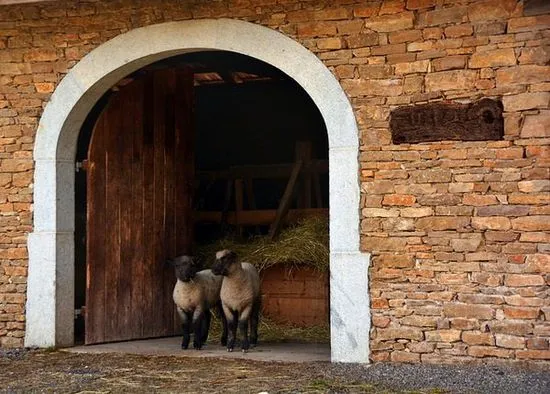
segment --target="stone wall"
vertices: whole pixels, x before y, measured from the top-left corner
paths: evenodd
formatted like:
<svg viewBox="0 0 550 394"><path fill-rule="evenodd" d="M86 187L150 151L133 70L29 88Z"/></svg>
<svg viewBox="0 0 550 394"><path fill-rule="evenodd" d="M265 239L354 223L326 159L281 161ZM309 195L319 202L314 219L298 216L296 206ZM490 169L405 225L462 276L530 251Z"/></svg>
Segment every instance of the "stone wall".
<svg viewBox="0 0 550 394"><path fill-rule="evenodd" d="M523 3L512 0L481 0L300 1L296 0L148 1L111 1L57 1L0 7L0 346L10 347L23 345L27 255L26 235L32 228L32 153L34 136L42 108L64 74L89 51L113 37L136 27L173 20L213 17L239 18L271 27L295 39L318 55L340 80L355 109L361 135L362 250L373 253L370 275L373 321L371 340L373 361L452 362L489 358L493 361L511 359L550 360L550 105L550 15L523 16ZM483 97L503 98L506 136L502 142L447 142L392 145L389 129L389 111L396 106L445 100L471 101Z"/></svg>

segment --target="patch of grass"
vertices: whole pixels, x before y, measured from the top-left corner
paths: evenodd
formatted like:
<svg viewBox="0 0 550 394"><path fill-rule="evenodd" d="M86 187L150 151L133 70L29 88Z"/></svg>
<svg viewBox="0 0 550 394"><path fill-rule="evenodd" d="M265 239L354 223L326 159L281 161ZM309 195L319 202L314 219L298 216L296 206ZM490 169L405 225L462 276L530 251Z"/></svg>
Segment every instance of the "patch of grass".
<svg viewBox="0 0 550 394"><path fill-rule="evenodd" d="M321 390L326 389L324 390L331 388L333 385L328 381L324 379L318 379L311 381L308 387L312 389L316 389Z"/></svg>
<svg viewBox="0 0 550 394"><path fill-rule="evenodd" d="M340 381L323 379L316 379L309 383L305 390L311 392L336 392L340 393L342 392L365 393L374 393L378 392L374 386L366 383L357 382L349 383L345 383Z"/></svg>

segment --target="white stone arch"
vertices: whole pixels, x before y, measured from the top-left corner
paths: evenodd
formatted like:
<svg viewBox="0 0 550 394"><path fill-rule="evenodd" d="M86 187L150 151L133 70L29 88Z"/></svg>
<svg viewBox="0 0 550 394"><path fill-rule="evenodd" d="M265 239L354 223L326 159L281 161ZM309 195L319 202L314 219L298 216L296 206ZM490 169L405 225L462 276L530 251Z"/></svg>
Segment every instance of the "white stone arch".
<svg viewBox="0 0 550 394"><path fill-rule="evenodd" d="M74 339L74 178L77 138L84 119L98 99L120 78L153 62L182 53L203 50L225 50L247 55L273 65L295 80L310 96L319 109L327 128L329 146L331 359L336 362L368 362L369 350L370 310L368 288L368 273L369 255L359 251L359 205L358 130L351 105L335 77L317 57L297 42L269 28L243 21L227 19L208 19L165 23L139 28L120 35L96 48L75 65L59 84L44 111L37 130L34 152L35 167L34 182L34 228L28 239L29 261L26 314L25 346L72 346Z"/></svg>

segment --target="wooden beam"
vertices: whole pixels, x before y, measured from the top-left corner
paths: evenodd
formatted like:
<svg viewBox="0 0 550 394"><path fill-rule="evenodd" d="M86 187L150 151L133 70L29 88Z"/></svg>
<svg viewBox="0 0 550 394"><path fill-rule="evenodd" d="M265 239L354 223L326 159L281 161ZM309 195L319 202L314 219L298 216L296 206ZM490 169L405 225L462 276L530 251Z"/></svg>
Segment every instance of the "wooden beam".
<svg viewBox="0 0 550 394"><path fill-rule="evenodd" d="M242 83L243 81L235 72L231 71L224 70L222 71L218 71L218 73L221 77L226 83L235 84Z"/></svg>
<svg viewBox="0 0 550 394"><path fill-rule="evenodd" d="M201 179L221 180L224 179L250 178L255 179L267 179L288 178L292 173L294 164L276 164L272 165L256 165L234 166L227 170L211 171L197 171L196 176ZM328 160L311 160L310 165L303 165L302 173L306 174L317 173L328 173Z"/></svg>
<svg viewBox="0 0 550 394"><path fill-rule="evenodd" d="M244 210L239 213L238 218L238 223L243 226L269 225L273 223L277 214L277 210ZM301 219L313 216L328 216L328 208L318 209L313 208L311 209L290 209L284 221L286 223L294 222ZM219 211L194 211L194 219L195 223L220 223L222 219L222 213ZM226 223L232 225L237 225L237 214L233 211L229 211L226 216Z"/></svg>
<svg viewBox="0 0 550 394"><path fill-rule="evenodd" d="M275 220L270 227L269 236L272 240L277 236L279 232L284 219L289 210L292 199L294 193L297 180L303 165L303 160L297 160L292 171L291 175L280 203Z"/></svg>

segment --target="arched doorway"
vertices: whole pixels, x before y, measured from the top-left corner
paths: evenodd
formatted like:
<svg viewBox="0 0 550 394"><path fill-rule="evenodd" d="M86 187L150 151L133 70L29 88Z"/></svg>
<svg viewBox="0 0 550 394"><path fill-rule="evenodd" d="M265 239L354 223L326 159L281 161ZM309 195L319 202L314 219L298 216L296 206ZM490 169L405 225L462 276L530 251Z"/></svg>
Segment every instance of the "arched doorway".
<svg viewBox="0 0 550 394"><path fill-rule="evenodd" d="M27 298L25 342L27 346L69 346L73 344L74 256L74 173L78 133L87 115L99 98L116 82L126 75L148 64L175 55L208 49L232 51L259 59L281 70L297 82L310 96L320 111L326 126L329 140L330 266L331 360L338 362L368 362L370 319L368 287L368 271L369 255L359 251L359 199L357 127L352 108L337 80L317 57L295 41L273 30L243 21L221 19L176 22L154 25L134 30L113 39L97 48L79 62L59 84L44 112L38 128L34 153L35 165L34 202L34 231L29 236L29 272Z"/></svg>

